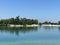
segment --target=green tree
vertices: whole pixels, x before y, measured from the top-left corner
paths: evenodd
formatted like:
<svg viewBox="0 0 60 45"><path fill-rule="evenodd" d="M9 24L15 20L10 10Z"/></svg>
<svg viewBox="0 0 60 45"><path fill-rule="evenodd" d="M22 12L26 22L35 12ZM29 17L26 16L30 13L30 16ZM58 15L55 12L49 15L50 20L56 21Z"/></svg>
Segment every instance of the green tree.
<svg viewBox="0 0 60 45"><path fill-rule="evenodd" d="M58 24L60 24L60 21L58 21Z"/></svg>
<svg viewBox="0 0 60 45"><path fill-rule="evenodd" d="M19 24L20 20L19 16L17 16L15 20L15 24Z"/></svg>
<svg viewBox="0 0 60 45"><path fill-rule="evenodd" d="M8 18L8 23L11 24L15 24L15 19L14 18L10 18L9 20Z"/></svg>

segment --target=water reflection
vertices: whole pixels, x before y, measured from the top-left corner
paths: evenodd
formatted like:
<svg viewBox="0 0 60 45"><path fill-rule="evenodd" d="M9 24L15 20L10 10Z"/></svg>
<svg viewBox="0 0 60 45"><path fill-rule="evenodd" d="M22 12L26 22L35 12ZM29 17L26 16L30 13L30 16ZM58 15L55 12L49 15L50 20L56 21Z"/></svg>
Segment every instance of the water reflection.
<svg viewBox="0 0 60 45"><path fill-rule="evenodd" d="M60 27L58 27L59 32L60 31Z"/></svg>
<svg viewBox="0 0 60 45"><path fill-rule="evenodd" d="M60 27L48 26L43 26L43 29L47 30L51 30L56 29L59 31L60 31Z"/></svg>
<svg viewBox="0 0 60 45"><path fill-rule="evenodd" d="M14 34L19 35L19 33L25 33L35 31L39 30L38 29L38 27L11 27L1 26L0 28L0 32L7 32L12 34L16 33Z"/></svg>
<svg viewBox="0 0 60 45"><path fill-rule="evenodd" d="M44 26L42 27L46 30L50 30L56 28L52 26Z"/></svg>
<svg viewBox="0 0 60 45"><path fill-rule="evenodd" d="M41 28L46 31L49 30L50 31L54 29L54 30L58 29L56 30L60 31L60 27L47 26L43 26L35 27L12 27L0 26L0 32L5 32L6 33L7 32L13 34L19 35L19 33L24 33L35 32L33 31L37 32L37 30L41 30Z"/></svg>

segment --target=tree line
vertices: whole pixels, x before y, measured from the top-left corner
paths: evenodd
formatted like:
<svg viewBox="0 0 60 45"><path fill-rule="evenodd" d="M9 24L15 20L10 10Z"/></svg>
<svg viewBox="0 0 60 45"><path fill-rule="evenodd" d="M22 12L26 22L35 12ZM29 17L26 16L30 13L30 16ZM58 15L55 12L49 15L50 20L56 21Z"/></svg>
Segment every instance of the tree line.
<svg viewBox="0 0 60 45"><path fill-rule="evenodd" d="M46 21L44 22L40 23L42 22L39 23L40 25L45 24L57 25L60 25L60 21L56 22L52 22Z"/></svg>
<svg viewBox="0 0 60 45"><path fill-rule="evenodd" d="M34 24L38 24L38 20L37 19L33 19L21 18L18 16L15 18L5 19L1 19L0 21L0 25L4 25L11 24L17 24L24 25L28 24L29 25Z"/></svg>
<svg viewBox="0 0 60 45"><path fill-rule="evenodd" d="M56 22L58 23L54 22L50 22L48 21L42 22L42 23L37 20L38 19L33 19L21 18L18 16L15 18L3 19L0 20L0 25L6 25L10 24L19 25L25 25L38 24L40 25L45 24L49 24L56 25L60 25L60 21Z"/></svg>

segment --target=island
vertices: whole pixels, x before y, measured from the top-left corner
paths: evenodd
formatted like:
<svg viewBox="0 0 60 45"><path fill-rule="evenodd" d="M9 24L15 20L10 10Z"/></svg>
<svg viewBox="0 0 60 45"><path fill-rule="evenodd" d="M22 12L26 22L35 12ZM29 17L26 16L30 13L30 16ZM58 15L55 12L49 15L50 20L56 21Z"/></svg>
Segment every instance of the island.
<svg viewBox="0 0 60 45"><path fill-rule="evenodd" d="M44 26L51 26L56 27L60 27L60 21L56 22L52 22L46 21L41 23L40 21L39 25Z"/></svg>
<svg viewBox="0 0 60 45"><path fill-rule="evenodd" d="M47 21L40 23L42 22L40 22L36 19L31 19L25 18L21 18L18 16L15 18L3 19L0 20L0 26L4 26L15 27L32 27L45 26L53 26L60 27L60 21L56 22L51 22Z"/></svg>
<svg viewBox="0 0 60 45"><path fill-rule="evenodd" d="M0 20L0 26L4 26L15 27L34 27L39 26L38 21L37 19L33 19L21 18L18 16L15 18L3 19Z"/></svg>

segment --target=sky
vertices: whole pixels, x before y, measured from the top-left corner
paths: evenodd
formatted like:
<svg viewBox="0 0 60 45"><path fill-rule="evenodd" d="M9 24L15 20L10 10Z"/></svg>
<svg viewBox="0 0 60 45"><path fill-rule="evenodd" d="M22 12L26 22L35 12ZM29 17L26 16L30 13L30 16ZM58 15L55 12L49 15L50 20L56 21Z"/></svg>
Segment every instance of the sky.
<svg viewBox="0 0 60 45"><path fill-rule="evenodd" d="M15 18L16 16L20 16L22 18L28 18L33 19L37 19L41 22L47 21L56 22L60 20L60 0L0 0L0 19L5 19L13 17Z"/></svg>

